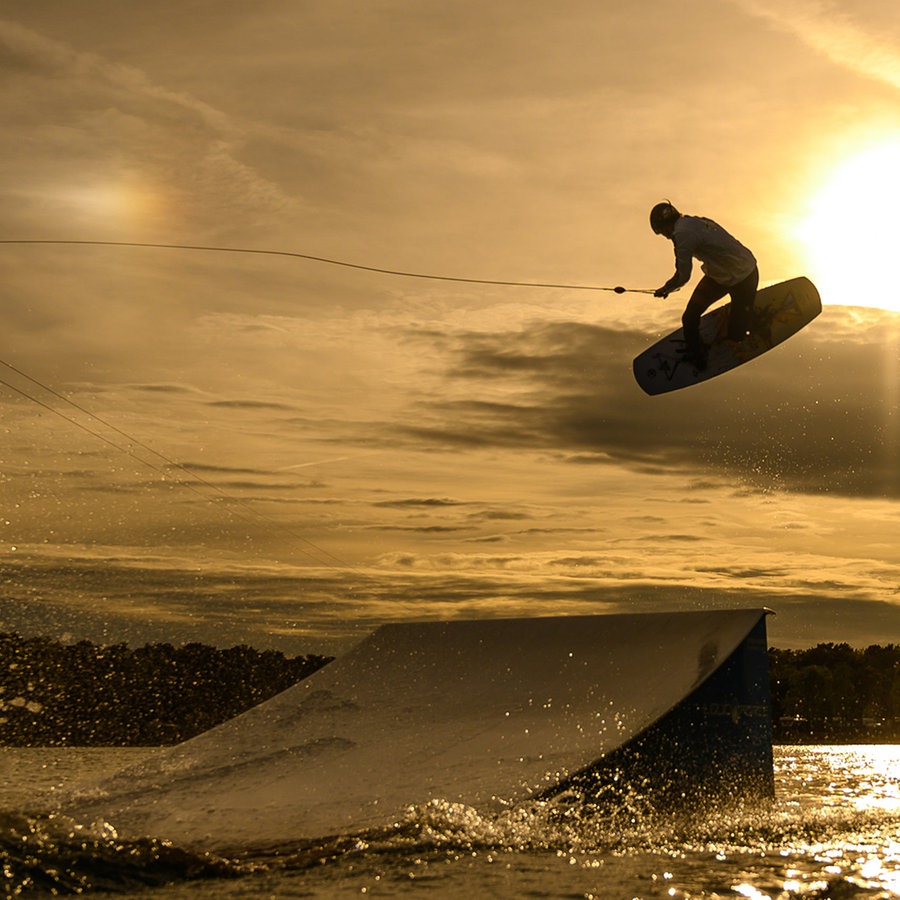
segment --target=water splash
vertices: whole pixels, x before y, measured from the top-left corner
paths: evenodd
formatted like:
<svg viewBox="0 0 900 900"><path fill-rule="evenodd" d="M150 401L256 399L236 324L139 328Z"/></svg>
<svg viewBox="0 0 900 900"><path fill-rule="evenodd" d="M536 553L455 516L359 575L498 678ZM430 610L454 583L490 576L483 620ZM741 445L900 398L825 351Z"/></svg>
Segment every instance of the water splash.
<svg viewBox="0 0 900 900"><path fill-rule="evenodd" d="M62 816L54 815L39 817L4 811L0 816L0 856L4 880L2 897L23 897L35 895L81 894L89 890L123 892L139 888L195 879L235 877L240 872L233 864L206 853L193 853L158 840L122 842L108 823L81 824Z"/></svg>

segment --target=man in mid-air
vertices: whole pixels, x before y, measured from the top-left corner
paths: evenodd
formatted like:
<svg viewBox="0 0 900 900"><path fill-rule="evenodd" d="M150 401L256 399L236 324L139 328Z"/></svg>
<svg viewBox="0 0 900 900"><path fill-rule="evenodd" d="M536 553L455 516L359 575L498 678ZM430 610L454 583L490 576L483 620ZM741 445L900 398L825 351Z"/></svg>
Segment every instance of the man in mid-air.
<svg viewBox="0 0 900 900"><path fill-rule="evenodd" d="M756 259L747 248L715 222L707 218L681 214L669 201L655 204L650 214L651 229L673 241L676 265L675 274L653 294L663 299L687 283L691 276L694 257L701 262L704 275L695 288L682 317L686 343L685 358L700 370L706 369L708 350L700 335L699 324L702 314L714 303L728 294L731 298L727 337L731 341L742 341L748 334L759 278Z"/></svg>

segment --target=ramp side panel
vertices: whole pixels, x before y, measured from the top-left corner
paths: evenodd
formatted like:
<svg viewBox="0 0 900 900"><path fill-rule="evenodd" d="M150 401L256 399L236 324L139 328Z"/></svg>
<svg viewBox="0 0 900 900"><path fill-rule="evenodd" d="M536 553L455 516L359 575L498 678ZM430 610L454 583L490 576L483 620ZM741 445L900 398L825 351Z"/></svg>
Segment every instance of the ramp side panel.
<svg viewBox="0 0 900 900"><path fill-rule="evenodd" d="M651 798L655 807L697 804L708 810L710 802L769 801L774 795L774 772L766 626L765 616L761 619L720 668L708 680L643 733L548 792L549 796L572 789L595 798Z"/></svg>

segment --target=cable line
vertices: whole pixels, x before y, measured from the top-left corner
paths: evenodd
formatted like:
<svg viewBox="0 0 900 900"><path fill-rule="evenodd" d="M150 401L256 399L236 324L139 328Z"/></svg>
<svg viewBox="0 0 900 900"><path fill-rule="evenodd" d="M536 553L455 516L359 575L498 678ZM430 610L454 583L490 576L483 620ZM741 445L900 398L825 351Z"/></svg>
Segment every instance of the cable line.
<svg viewBox="0 0 900 900"><path fill-rule="evenodd" d="M652 294L653 290L627 288L620 286L611 287L581 284L551 283L508 280L499 280L452 276L404 271L356 263L296 252L267 249L226 247L160 243L88 240L28 240L0 239L0 244L39 245L72 245L128 247L268 255L296 258L341 267L400 277L472 284L602 292Z"/></svg>
<svg viewBox="0 0 900 900"><path fill-rule="evenodd" d="M167 466L182 473L187 478L177 479L175 483L195 493L208 503L212 499L197 487L198 483L234 505L227 508L230 513L237 515L244 511L243 521L262 521L280 528L284 533L308 546L323 558L317 558L311 551L299 548L301 552L320 565L331 566L338 565L346 569L359 572L354 566L299 534L287 526L261 513L250 503L227 493L218 486L198 475L185 466L149 446L10 363L0 359L0 364L105 427L162 461ZM61 411L52 405L0 377L0 384L89 434L166 478L171 474L167 469L144 458L130 448L108 437Z"/></svg>
<svg viewBox="0 0 900 900"><path fill-rule="evenodd" d="M0 384L79 428L165 477L175 468L187 478L176 481L207 501L211 500L196 485L201 485L234 505L228 509L232 514L242 509L263 520L275 525L331 562L324 563L356 571L355 567L282 524L260 513L247 501L231 496L216 485L193 472L183 465L136 439L131 435L11 364L1 359L0 364L78 411L164 463L166 468L147 460L130 448L89 427L82 422L5 380L0 379ZM146 242L63 239L0 239L0 245L57 245L123 247L263 255L295 258L340 267L405 278L483 285L603 292L652 294L653 290L592 285L475 278L406 271L356 263L309 254L281 250ZM308 550L300 550L318 564L324 562Z"/></svg>

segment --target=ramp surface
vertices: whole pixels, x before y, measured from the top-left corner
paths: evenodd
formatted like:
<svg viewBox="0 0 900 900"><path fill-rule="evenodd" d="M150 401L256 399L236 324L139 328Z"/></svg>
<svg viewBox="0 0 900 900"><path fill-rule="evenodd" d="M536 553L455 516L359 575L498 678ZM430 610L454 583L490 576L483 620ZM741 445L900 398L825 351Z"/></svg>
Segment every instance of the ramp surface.
<svg viewBox="0 0 900 900"><path fill-rule="evenodd" d="M72 815L109 820L122 837L153 836L213 848L309 839L392 824L411 806L437 798L487 809L537 796L639 735L700 686L722 665L766 614L762 609L724 611L417 623L385 625L343 657L273 699L204 734L155 756L151 763L121 773L66 810Z"/></svg>

